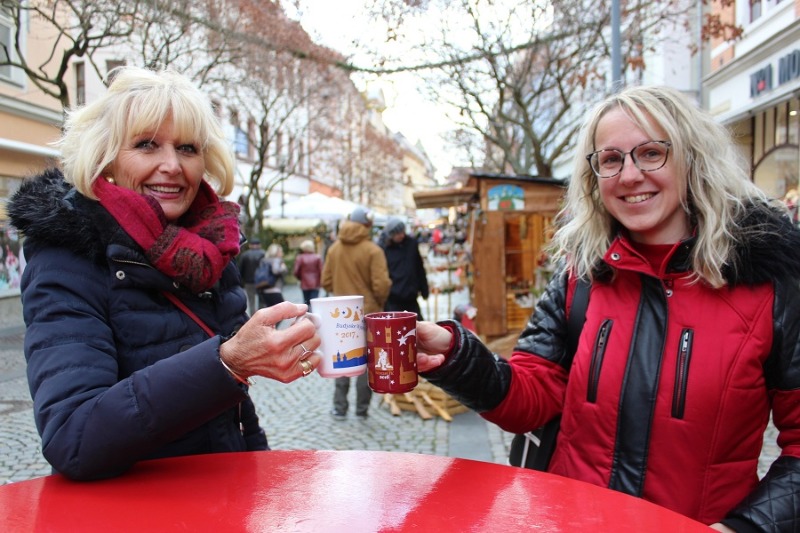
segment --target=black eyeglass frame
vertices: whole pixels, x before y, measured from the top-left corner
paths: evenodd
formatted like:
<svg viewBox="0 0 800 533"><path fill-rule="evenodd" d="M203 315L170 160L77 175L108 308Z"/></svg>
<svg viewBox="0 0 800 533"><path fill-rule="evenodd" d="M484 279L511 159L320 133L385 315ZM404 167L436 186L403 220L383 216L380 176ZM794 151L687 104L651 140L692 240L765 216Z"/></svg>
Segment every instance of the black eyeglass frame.
<svg viewBox="0 0 800 533"><path fill-rule="evenodd" d="M672 143L666 140L649 140L633 147L631 151L625 152L615 149L607 149L597 150L585 156L590 168L595 176L602 179L608 179L618 176L624 168L626 156L630 156L631 160L638 170L645 172L654 172L663 168L668 160ZM650 143L655 143L666 147L666 152L662 164L656 168L646 170L641 168L634 153L639 148ZM591 160L594 155L607 151L612 151L621 154L622 158L619 171L609 176L602 176L594 167Z"/></svg>

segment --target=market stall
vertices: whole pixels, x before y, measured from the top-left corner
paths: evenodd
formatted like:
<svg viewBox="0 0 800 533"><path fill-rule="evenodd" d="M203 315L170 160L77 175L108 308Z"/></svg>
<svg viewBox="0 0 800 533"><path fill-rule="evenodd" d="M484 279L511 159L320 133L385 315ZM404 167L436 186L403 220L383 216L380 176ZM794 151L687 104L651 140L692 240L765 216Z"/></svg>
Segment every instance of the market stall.
<svg viewBox="0 0 800 533"><path fill-rule="evenodd" d="M564 193L564 183L558 179L476 173L471 174L464 188L423 191L414 195L418 208L431 207L452 207L456 202L467 207L468 225L466 250L470 259L466 268L461 271L469 282L472 304L477 308L476 326L480 335L486 338L498 337L521 330L527 321L537 297L548 277L550 266L544 251L553 229L552 225Z"/></svg>

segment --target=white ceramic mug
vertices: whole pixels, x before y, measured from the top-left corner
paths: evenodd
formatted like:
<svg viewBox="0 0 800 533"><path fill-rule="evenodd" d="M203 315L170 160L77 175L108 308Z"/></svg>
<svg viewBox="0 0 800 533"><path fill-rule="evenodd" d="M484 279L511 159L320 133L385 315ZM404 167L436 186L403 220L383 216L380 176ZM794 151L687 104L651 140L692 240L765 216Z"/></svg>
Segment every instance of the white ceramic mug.
<svg viewBox="0 0 800 533"><path fill-rule="evenodd" d="M316 370L321 376L329 378L357 376L365 372L367 359L365 326L363 308L364 296L335 296L310 299L310 306L312 318L322 342L317 350L322 354L322 359Z"/></svg>

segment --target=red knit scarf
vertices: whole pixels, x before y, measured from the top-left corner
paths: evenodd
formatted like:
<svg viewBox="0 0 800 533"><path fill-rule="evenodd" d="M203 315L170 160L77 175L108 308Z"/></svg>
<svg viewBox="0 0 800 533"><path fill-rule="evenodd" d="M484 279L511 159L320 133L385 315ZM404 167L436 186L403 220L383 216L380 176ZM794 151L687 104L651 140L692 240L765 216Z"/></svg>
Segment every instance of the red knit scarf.
<svg viewBox="0 0 800 533"><path fill-rule="evenodd" d="M109 183L101 177L93 183L93 190L101 204L142 248L146 257L156 269L185 286L193 292L202 292L212 287L219 279L225 267L239 252L239 229L238 220L239 206L233 202L221 201L205 181L201 182L197 196L187 212L175 223L168 222L161 207L155 198Z"/></svg>

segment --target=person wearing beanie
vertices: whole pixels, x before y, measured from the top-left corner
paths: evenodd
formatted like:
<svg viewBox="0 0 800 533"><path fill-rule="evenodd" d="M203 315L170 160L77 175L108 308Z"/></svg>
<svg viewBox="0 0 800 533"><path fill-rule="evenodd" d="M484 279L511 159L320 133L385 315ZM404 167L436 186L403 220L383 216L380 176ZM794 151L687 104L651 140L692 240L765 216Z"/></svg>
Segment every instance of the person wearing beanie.
<svg viewBox="0 0 800 533"><path fill-rule="evenodd" d="M429 293L429 287L423 262L416 239L406 233L405 221L394 217L389 219L384 231L384 237L381 242L387 262L392 284L389 296L384 307L385 311L412 311L418 315L418 320L423 320L418 300L418 295L427 300Z"/></svg>
<svg viewBox="0 0 800 533"><path fill-rule="evenodd" d="M301 253L296 257L293 269L293 274L299 280L305 304L310 306L310 299L318 297L320 289L323 264L321 256L315 252L314 242L311 240L304 240L299 246Z"/></svg>
<svg viewBox="0 0 800 533"><path fill-rule="evenodd" d="M333 296L360 295L364 297L364 314L382 311L392 285L385 256L381 248L373 242L371 236L372 214L369 210L359 207L354 210L348 218L341 223L337 239L328 250L324 263L322 277L322 286L328 294ZM338 420L344 420L348 409L347 397L350 386L350 377L336 378L332 415ZM356 415L360 418L366 418L372 394L368 384L368 375L364 373L356 378Z"/></svg>

